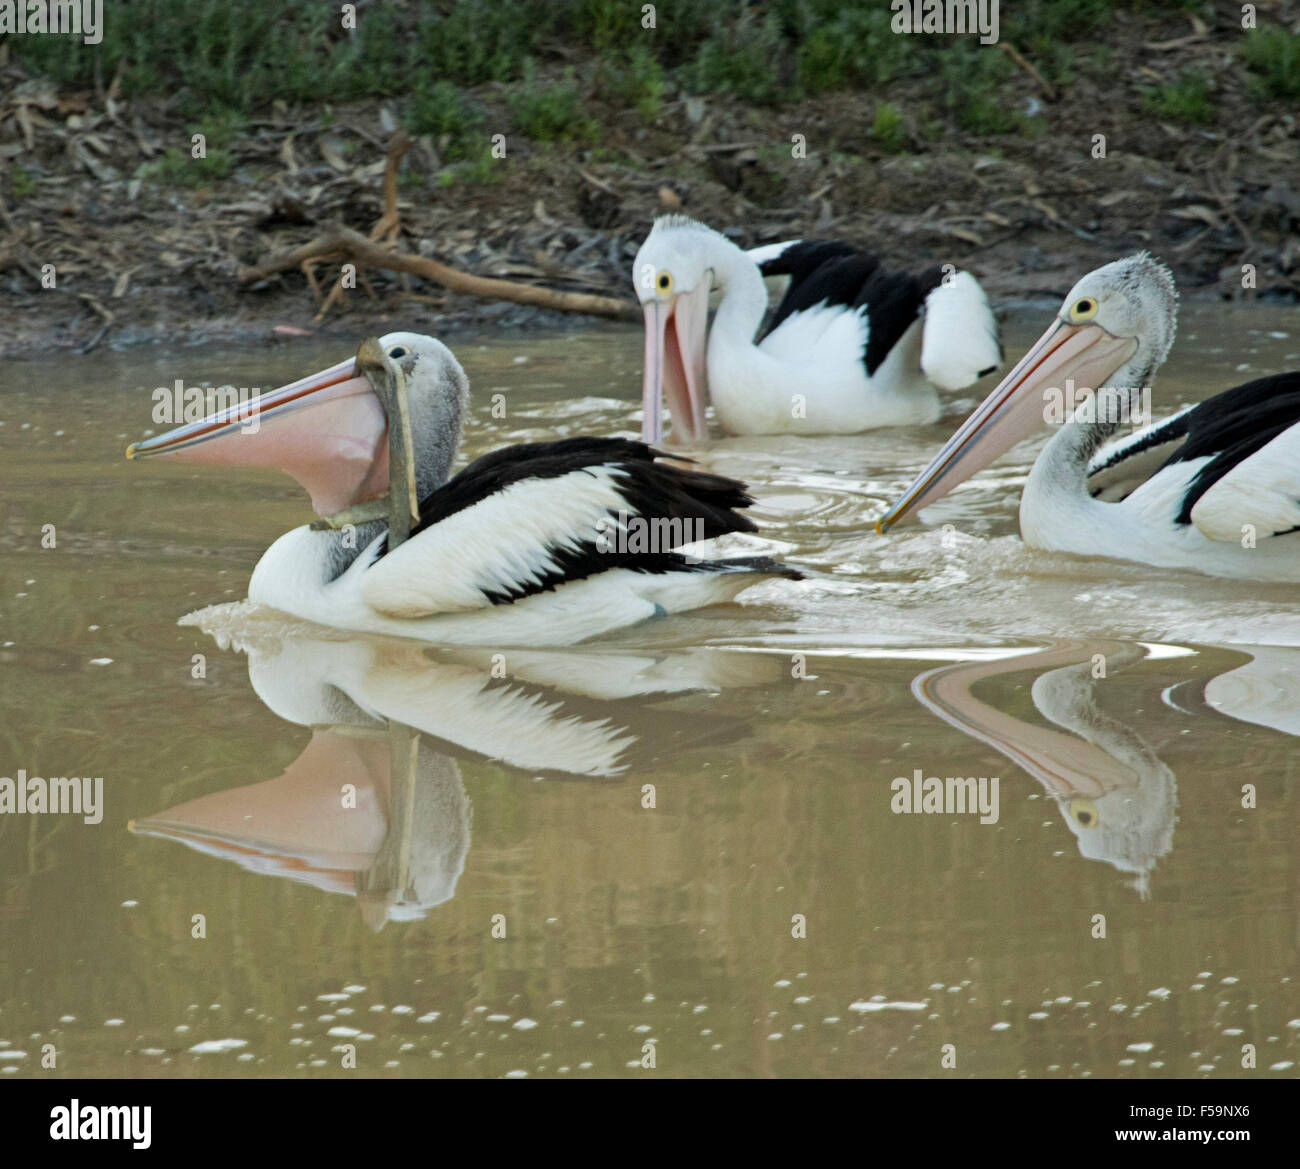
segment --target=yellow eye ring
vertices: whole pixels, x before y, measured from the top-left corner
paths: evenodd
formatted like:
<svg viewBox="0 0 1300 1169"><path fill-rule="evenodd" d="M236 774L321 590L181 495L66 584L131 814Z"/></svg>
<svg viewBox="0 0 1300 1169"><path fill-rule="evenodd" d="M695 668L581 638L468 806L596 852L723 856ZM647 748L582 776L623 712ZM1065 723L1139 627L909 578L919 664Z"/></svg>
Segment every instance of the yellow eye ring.
<svg viewBox="0 0 1300 1169"><path fill-rule="evenodd" d="M1098 310L1098 302L1092 297L1082 297L1071 308L1069 314L1071 321L1078 322L1089 320L1095 316Z"/></svg>
<svg viewBox="0 0 1300 1169"><path fill-rule="evenodd" d="M1091 829L1099 826L1099 814L1093 801L1085 798L1076 798L1069 802L1068 807L1069 813L1076 824L1083 828Z"/></svg>
<svg viewBox="0 0 1300 1169"><path fill-rule="evenodd" d="M668 270L660 269L656 275L655 288L657 295L661 297L667 297L672 295L674 286L674 278Z"/></svg>

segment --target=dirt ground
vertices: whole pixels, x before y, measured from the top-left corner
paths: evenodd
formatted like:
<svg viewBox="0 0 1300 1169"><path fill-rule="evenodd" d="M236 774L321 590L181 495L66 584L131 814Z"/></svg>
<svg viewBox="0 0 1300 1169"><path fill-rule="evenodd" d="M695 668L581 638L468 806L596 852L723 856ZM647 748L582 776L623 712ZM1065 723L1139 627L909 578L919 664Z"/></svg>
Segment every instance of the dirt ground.
<svg viewBox="0 0 1300 1169"><path fill-rule="evenodd" d="M747 246L784 238L837 237L878 252L894 267L952 262L972 270L998 300L1061 295L1088 268L1147 247L1172 266L1184 295L1300 297L1300 109L1257 97L1224 35L1189 17L1171 38L1169 20L1147 26L1135 17L1113 36L1114 77L1103 82L1081 73L1062 91L1044 82L1022 58L1010 93L1029 130L980 139L935 121L932 86L901 81L886 95L839 92L773 111L718 98L669 98L651 126L633 110L591 105L586 112L601 125L600 146L532 142L507 134L507 153L481 181L447 177L436 141L418 138L400 166L398 247L470 273L619 298L631 305L631 261L654 216L668 210L693 215ZM343 335L401 327L446 334L480 327L571 328L588 319L450 292L429 280L367 267L360 285L315 319L339 267L325 262L312 271L318 290L298 267L242 284L239 275L342 224L366 235L383 216L385 149L398 127L396 102L293 108L281 104L243 124L224 148L233 161L224 175L199 182L144 173L172 147L189 157L189 129L163 99L122 99L111 81L99 92L61 92L11 63L0 50L0 355L29 357L134 343L254 340L302 330ZM1143 87L1169 81L1191 67L1211 78L1214 121L1192 127L1151 114ZM887 96L905 115L905 152L885 152L870 134L879 98ZM484 86L474 99L508 126L503 86ZM1254 265L1255 289L1243 288L1243 265ZM1106 136L1106 157L1094 157L1097 134ZM797 134L806 141L806 158L791 143Z"/></svg>

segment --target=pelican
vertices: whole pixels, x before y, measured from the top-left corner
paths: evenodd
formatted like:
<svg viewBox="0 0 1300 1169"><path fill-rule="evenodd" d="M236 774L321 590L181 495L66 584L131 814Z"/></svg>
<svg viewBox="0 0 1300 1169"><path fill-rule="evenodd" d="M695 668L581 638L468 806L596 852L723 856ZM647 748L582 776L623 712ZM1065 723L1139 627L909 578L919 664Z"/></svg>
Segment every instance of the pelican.
<svg viewBox="0 0 1300 1169"><path fill-rule="evenodd" d="M734 599L746 586L777 575L798 580L800 573L764 557L700 560L676 550L685 544L757 526L737 511L753 502L740 482L663 462L661 451L625 439L585 437L512 446L489 453L449 478L468 401L468 379L452 352L433 337L399 332L362 342L356 357L270 392L251 409L231 408L130 446L127 458L164 457L190 462L273 467L289 472L310 494L319 522L294 529L276 540L257 564L249 585L249 601L329 627L453 644L564 645L628 626L650 617Z"/></svg>
<svg viewBox="0 0 1300 1169"><path fill-rule="evenodd" d="M877 427L934 422L940 415L939 389L954 390L969 386L1002 363L996 323L985 294L972 274L948 266L931 268L919 276L885 272L877 258L839 242L791 241L745 252L721 234L685 216L659 217L635 258L633 279L646 320L642 438L650 442L662 441L664 395L677 439L695 445L707 439L706 395L712 399L718 421L729 434L850 434ZM764 335L756 336L769 304L765 280L788 279L788 287ZM711 291L721 294L711 330L707 325Z"/></svg>
<svg viewBox="0 0 1300 1169"><path fill-rule="evenodd" d="M1019 516L1022 538L1032 547L1087 556L1099 556L1240 579L1300 581L1300 371L1244 383L1113 442L1124 423L1146 414L1141 404L1174 339L1178 296L1169 270L1145 252L1106 265L1085 276L1072 288L1053 324L953 436L876 526L881 533L910 514L936 501L1049 420L1054 409L1073 398L1078 407L1038 456L1022 493Z"/></svg>

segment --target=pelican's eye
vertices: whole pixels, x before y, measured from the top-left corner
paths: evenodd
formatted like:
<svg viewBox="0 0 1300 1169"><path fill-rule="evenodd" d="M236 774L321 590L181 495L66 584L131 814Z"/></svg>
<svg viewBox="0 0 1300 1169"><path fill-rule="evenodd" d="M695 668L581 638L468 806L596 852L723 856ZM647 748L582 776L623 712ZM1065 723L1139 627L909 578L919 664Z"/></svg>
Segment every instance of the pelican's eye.
<svg viewBox="0 0 1300 1169"><path fill-rule="evenodd" d="M674 279L671 273L666 270L660 270L657 275L656 280L656 292L661 297L666 297L672 294L674 286Z"/></svg>
<svg viewBox="0 0 1300 1169"><path fill-rule="evenodd" d="M1089 829L1097 827L1099 823L1099 816L1095 804L1090 800L1083 798L1077 798L1069 802L1068 809L1071 817L1080 827Z"/></svg>
<svg viewBox="0 0 1300 1169"><path fill-rule="evenodd" d="M1096 315L1098 308L1097 300L1090 297L1082 297L1071 308L1069 314L1071 321L1076 323L1090 320Z"/></svg>
<svg viewBox="0 0 1300 1169"><path fill-rule="evenodd" d="M389 357L395 359L399 359L406 356L408 352L404 347L397 346L389 350Z"/></svg>

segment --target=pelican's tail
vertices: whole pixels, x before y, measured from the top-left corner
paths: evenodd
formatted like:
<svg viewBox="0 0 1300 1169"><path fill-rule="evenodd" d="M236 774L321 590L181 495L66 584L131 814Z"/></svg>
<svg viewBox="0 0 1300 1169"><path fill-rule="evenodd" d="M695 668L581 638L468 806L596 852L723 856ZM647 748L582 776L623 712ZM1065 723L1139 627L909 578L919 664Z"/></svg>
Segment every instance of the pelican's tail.
<svg viewBox="0 0 1300 1169"><path fill-rule="evenodd" d="M921 358L922 371L931 383L943 390L958 390L969 386L1002 364L1003 356L998 337L997 322L987 297L977 280L967 271L958 271L945 277L926 295Z"/></svg>

